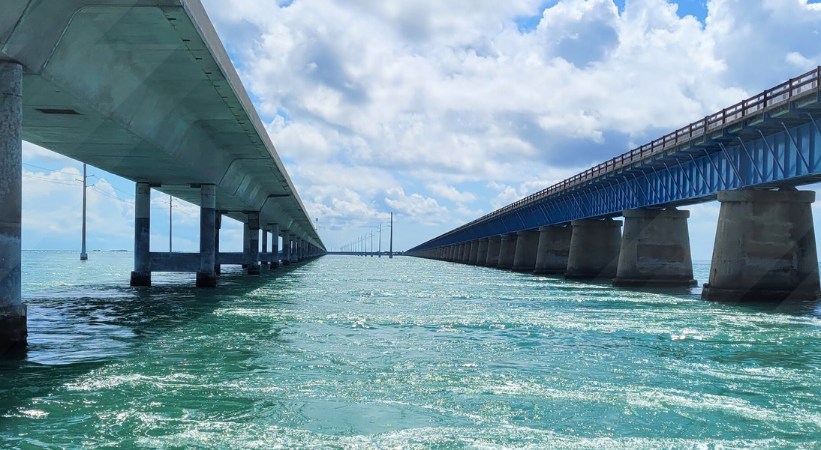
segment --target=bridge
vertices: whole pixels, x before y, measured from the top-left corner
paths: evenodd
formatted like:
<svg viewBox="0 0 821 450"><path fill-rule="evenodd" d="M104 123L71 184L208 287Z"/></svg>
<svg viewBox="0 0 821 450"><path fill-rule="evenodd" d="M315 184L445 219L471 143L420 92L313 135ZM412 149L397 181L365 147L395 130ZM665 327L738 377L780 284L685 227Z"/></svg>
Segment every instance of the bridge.
<svg viewBox="0 0 821 450"><path fill-rule="evenodd" d="M816 298L819 291L818 263L811 208L816 193L796 190L797 186L814 183L821 179L821 142L819 90L820 67L752 97L464 225L407 251L412 256L541 274L561 275L573 279L608 279L618 286L695 286L687 223L689 212L679 207L718 199L721 205L709 280L702 292L703 299L737 301L800 299Z"/></svg>
<svg viewBox="0 0 821 450"><path fill-rule="evenodd" d="M21 243L22 139L136 182L134 266L130 281L132 286L151 286L151 272L195 272L197 287L215 287L221 264L245 265L249 274L259 274L262 269L321 255L326 251L254 107L199 0L4 0L0 9L0 231L0 352L26 346L26 308L21 299ZM200 206L200 252L191 254L150 252L150 196L151 188ZM219 250L219 232L223 215L244 223L244 245L242 251L227 253Z"/></svg>

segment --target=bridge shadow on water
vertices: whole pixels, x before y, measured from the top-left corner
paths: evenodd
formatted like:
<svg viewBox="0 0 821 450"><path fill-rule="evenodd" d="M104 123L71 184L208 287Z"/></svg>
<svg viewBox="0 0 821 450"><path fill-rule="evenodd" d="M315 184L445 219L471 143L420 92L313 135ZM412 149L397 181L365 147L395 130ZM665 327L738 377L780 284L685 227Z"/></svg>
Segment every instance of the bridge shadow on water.
<svg viewBox="0 0 821 450"><path fill-rule="evenodd" d="M69 288L60 288L26 299L29 310L29 345L26 354L0 359L0 426L5 418L27 404L30 399L47 396L56 389L95 370L127 357L142 346L151 345L172 330L212 313L222 305L242 297L260 288L267 287L313 261L306 261L264 272L258 276L247 276L240 269L224 271L216 289L196 289L191 280L156 285L149 288L130 288L125 280L122 286L73 285Z"/></svg>

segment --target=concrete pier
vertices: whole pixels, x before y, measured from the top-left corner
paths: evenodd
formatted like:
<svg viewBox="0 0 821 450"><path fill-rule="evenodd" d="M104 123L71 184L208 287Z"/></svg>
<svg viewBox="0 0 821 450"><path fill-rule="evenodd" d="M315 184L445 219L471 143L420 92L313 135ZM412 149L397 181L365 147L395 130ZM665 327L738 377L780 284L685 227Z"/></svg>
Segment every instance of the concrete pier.
<svg viewBox="0 0 821 450"><path fill-rule="evenodd" d="M488 238L479 239L479 243L477 255L476 265L485 266L487 259L488 248L489 240Z"/></svg>
<svg viewBox="0 0 821 450"><path fill-rule="evenodd" d="M196 287L216 287L217 283L217 275L215 270L216 260L215 238L216 234L216 185L201 185L200 225L200 260L199 269L196 274Z"/></svg>
<svg viewBox="0 0 821 450"><path fill-rule="evenodd" d="M513 268L517 241L518 236L515 234L506 234L501 236L501 241L497 268L508 270Z"/></svg>
<svg viewBox="0 0 821 450"><path fill-rule="evenodd" d="M147 287L151 285L151 269L150 265L151 261L150 248L150 187L149 183L140 182L136 183L135 202L135 225L134 230L135 234L134 249L134 269L131 274L130 285L134 287Z"/></svg>
<svg viewBox="0 0 821 450"><path fill-rule="evenodd" d="M273 224L269 224L270 230L272 237L272 241L270 257L270 265L272 269L279 267L279 225L275 223Z"/></svg>
<svg viewBox="0 0 821 450"><path fill-rule="evenodd" d="M819 278L817 254L811 206L815 199L815 193L811 191L798 191L790 189L777 191L749 190L719 192L718 197L721 206L709 279L703 290L702 298L708 300L751 302L816 299L819 289Z"/></svg>
<svg viewBox="0 0 821 450"><path fill-rule="evenodd" d="M217 211L215 215L215 228L214 241L215 255L219 255L220 249L220 234L222 219L222 212ZM215 260L215 264L214 268L216 276L221 274L221 266L218 261Z"/></svg>
<svg viewBox="0 0 821 450"><path fill-rule="evenodd" d="M479 244L479 240L474 240L470 242L470 248L468 264L473 265L477 265L478 258Z"/></svg>
<svg viewBox="0 0 821 450"><path fill-rule="evenodd" d="M261 251L259 257L261 266L263 270L267 270L270 266L270 258L268 252L268 227L261 227Z"/></svg>
<svg viewBox="0 0 821 450"><path fill-rule="evenodd" d="M488 243L487 258L485 262L485 267L498 267L500 251L501 249L501 236L499 235L488 237Z"/></svg>
<svg viewBox="0 0 821 450"><path fill-rule="evenodd" d="M572 221L571 226L573 227L567 267L565 277L569 279L611 279L615 277L617 270L621 241L621 222L609 219L588 219Z"/></svg>
<svg viewBox="0 0 821 450"><path fill-rule="evenodd" d="M512 270L519 272L532 272L535 270L539 240L539 231L535 230L528 230L517 233L517 237L514 260Z"/></svg>
<svg viewBox="0 0 821 450"><path fill-rule="evenodd" d="M471 243L467 242L461 244L461 252L459 262L463 264L467 264L469 262L470 254L470 244Z"/></svg>
<svg viewBox="0 0 821 450"><path fill-rule="evenodd" d="M655 209L626 210L624 216L625 220L618 266L616 277L613 281L614 286L637 287L653 286L670 287L696 286L696 282L693 278L693 270L687 221L690 212L673 209Z"/></svg>
<svg viewBox="0 0 821 450"><path fill-rule="evenodd" d="M250 212L247 217L249 234L249 250L247 264L248 264L247 271L249 275L260 275L259 252L260 224L259 219L259 213L255 212Z"/></svg>
<svg viewBox="0 0 821 450"><path fill-rule="evenodd" d="M22 66L14 62L2 61L0 65L0 213L0 282L0 355L24 352L27 344L27 310L22 301L21 282L21 223L22 199Z"/></svg>
<svg viewBox="0 0 821 450"><path fill-rule="evenodd" d="M281 261L283 265L289 265L291 262L291 255L290 234L288 230L283 230L282 233L282 261Z"/></svg>
<svg viewBox="0 0 821 450"><path fill-rule="evenodd" d="M548 226L539 228L539 241L534 274L555 275L562 275L566 274L572 233L572 226L565 226L557 225L555 226Z"/></svg>

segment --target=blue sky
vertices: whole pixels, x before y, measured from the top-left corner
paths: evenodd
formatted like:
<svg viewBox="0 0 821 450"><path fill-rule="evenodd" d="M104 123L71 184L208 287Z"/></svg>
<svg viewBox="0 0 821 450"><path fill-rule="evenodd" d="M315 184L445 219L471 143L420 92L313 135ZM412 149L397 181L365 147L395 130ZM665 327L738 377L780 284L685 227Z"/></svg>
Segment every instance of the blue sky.
<svg viewBox="0 0 821 450"><path fill-rule="evenodd" d="M442 1L304 0L273 3L268 0L203 0L311 216L318 218L321 237L333 250L385 223L390 210L396 212L396 247L408 248L704 116L817 66L821 61L821 6L801 0L680 0L580 0ZM24 249L79 249L80 164L40 148L24 144ZM92 168L94 187L89 190L89 247L93 249L132 249L133 183ZM692 206L691 231L694 258L710 259L718 208L716 204ZM198 208L177 202L174 209L174 249L191 251L198 246ZM168 249L168 198L155 193L152 214L152 248ZM229 220L224 224L222 248L240 250L241 226Z"/></svg>

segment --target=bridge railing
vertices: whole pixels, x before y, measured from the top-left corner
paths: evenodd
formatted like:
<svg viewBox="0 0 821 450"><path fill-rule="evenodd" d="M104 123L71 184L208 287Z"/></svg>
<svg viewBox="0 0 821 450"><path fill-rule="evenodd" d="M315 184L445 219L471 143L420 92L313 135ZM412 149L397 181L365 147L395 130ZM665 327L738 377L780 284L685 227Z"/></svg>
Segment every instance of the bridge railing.
<svg viewBox="0 0 821 450"><path fill-rule="evenodd" d="M672 148L726 127L764 110L782 105L808 92L818 90L821 77L821 66L817 68L695 122L644 145L606 161L583 172L490 213L449 232L440 237L446 236L507 213L586 182L627 166L634 165Z"/></svg>

